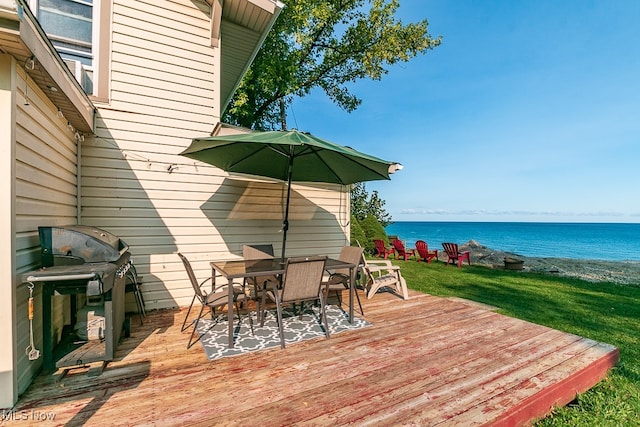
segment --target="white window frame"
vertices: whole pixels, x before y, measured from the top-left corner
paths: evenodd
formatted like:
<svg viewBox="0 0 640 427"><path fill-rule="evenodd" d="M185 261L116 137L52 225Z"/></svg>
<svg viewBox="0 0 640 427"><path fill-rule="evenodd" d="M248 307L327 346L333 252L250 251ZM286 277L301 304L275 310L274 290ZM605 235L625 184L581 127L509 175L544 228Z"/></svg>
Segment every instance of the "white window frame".
<svg viewBox="0 0 640 427"><path fill-rule="evenodd" d="M78 64L76 67L71 67L73 72L76 70L85 70L92 73L93 87L92 93L88 93L91 97L98 101L107 102L109 93L108 75L110 32L110 24L111 18L110 13L112 0L93 0L93 3L88 3L81 0L71 0L78 3L92 5L92 32L91 53L92 57L90 66ZM40 0L29 0L29 6L36 15L39 10L39 4ZM74 75L78 81L82 84L82 72L75 71Z"/></svg>

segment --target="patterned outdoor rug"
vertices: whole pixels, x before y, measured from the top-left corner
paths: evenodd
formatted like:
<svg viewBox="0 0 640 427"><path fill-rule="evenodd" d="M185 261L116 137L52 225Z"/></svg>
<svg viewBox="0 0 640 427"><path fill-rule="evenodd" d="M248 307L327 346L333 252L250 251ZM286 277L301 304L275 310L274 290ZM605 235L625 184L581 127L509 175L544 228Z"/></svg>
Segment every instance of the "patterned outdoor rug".
<svg viewBox="0 0 640 427"><path fill-rule="evenodd" d="M240 326L236 317L234 321L234 348L228 349L228 324L225 314L213 320L203 317L198 326L198 332L202 335L201 342L209 360L232 356L273 347L280 347L280 342L275 309L266 311L265 324L261 327L256 318L255 312L252 313L254 326L252 334L248 316L244 313ZM306 305L302 320L288 307L283 310L283 320L286 344L288 345L318 337L325 337L324 328L320 323L319 308ZM369 323L355 316L353 324L348 322L348 314L338 306L327 305L327 318L331 335L344 331L366 327Z"/></svg>

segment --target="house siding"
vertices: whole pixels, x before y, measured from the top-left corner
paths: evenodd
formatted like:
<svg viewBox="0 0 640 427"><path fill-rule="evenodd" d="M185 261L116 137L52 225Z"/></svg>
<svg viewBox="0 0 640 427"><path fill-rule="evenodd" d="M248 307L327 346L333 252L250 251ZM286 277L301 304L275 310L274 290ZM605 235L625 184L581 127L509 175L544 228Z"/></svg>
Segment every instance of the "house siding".
<svg viewBox="0 0 640 427"><path fill-rule="evenodd" d="M148 309L187 305L194 295L176 251L184 252L192 261L199 279L211 275L209 260L239 257L243 243L273 243L276 251L280 251L285 184L227 176L225 172L179 155L194 139L211 133L221 116L221 48L211 47L209 8L205 2L186 0L109 0L108 24L99 28L108 32L108 62L108 84L99 83L106 91L94 100L96 115L81 144L56 103L65 102L70 81L59 81L58 93L49 92L35 71L29 77L15 57L0 53L0 111L4 125L1 129L4 201L9 206L1 216L4 234L1 265L6 289L0 293L5 299L0 316L12 325L0 331L0 385L0 407L9 408L26 389L41 367L42 358L30 362L24 350L29 345L28 286L20 281L23 273L41 266L38 227L79 223L103 228L116 234L129 244L133 260L143 279L143 290ZM294 185L287 255L322 253L336 256L348 239L349 202L347 189L336 185ZM239 47L235 52L229 50L229 66L225 70L226 81L233 83L253 52L242 47L251 45L258 33L244 30L241 25L222 22L226 41ZM63 327L70 322L69 296L56 296L53 301L53 340L58 341ZM33 321L35 348L42 350L42 286L34 284L35 314ZM128 295L127 311L136 309L132 296ZM83 98L87 113L93 106L88 99Z"/></svg>
<svg viewBox="0 0 640 427"><path fill-rule="evenodd" d="M148 308L164 308L190 304L193 293L176 252L183 252L191 259L198 278L204 278L212 273L208 263L212 259L239 257L242 243L273 243L276 250L281 246L284 187L283 183L261 182L228 177L223 171L179 155L191 142L192 138L210 134L220 117L219 80L219 50L211 47L209 15L193 2L186 0L152 2L120 0L113 2L111 84L110 103L97 104L96 136L87 137L82 145L81 188L81 223L103 228L119 236L129 245L136 268L143 277L143 290ZM340 186L294 185L287 255L323 253L336 256L347 241L348 197ZM133 299L129 296L126 310L135 310Z"/></svg>
<svg viewBox="0 0 640 427"><path fill-rule="evenodd" d="M29 295L27 284L21 282L21 273L40 267L40 251L38 226L73 224L77 221L77 150L73 132L69 130L65 119L58 116L56 107L25 73L21 67L17 67L15 141L15 252L16 322L17 334L16 345L19 350L29 346L29 327L27 303ZM17 351L18 392L22 393L28 386L40 367L42 359L29 361L24 351ZM52 308L53 338L58 341L64 324L69 324L68 307L69 296L53 297ZM40 309L42 302L42 288L36 283L34 290L35 313L33 323L36 348L42 350L42 318Z"/></svg>

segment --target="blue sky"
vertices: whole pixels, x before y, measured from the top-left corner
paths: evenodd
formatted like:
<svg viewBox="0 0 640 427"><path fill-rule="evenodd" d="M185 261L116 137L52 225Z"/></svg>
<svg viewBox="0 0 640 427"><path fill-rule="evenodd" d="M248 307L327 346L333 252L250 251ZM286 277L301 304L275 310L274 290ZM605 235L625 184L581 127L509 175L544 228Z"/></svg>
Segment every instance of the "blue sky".
<svg viewBox="0 0 640 427"><path fill-rule="evenodd" d="M406 63L394 66L380 82L365 81L355 84L352 91L364 100L359 109L349 115L318 92L293 102L287 125L385 159L401 162L405 168L387 181L366 183L368 192L377 189L394 221L547 221L570 222L640 222L640 171L640 0L569 1L533 0L522 1L424 0L402 0L398 16L406 23L427 18L432 36L443 35L443 45Z"/></svg>

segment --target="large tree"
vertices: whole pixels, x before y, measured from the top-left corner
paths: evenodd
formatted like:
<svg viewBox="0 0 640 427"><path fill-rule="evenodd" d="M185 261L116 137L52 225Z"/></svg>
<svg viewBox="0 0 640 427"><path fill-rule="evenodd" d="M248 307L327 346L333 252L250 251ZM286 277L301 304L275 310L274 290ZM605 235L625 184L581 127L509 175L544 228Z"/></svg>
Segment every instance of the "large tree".
<svg viewBox="0 0 640 427"><path fill-rule="evenodd" d="M269 34L226 111L223 120L229 123L259 130L286 128L286 107L296 96L301 97L309 94L312 89L321 88L332 101L347 112L354 111L362 101L350 91L348 85L360 79L380 80L388 71L389 66L399 62L406 62L418 54L437 47L441 42L441 37L434 38L428 34L428 24L426 20L405 25L395 16L400 0L286 0L286 6Z"/></svg>

